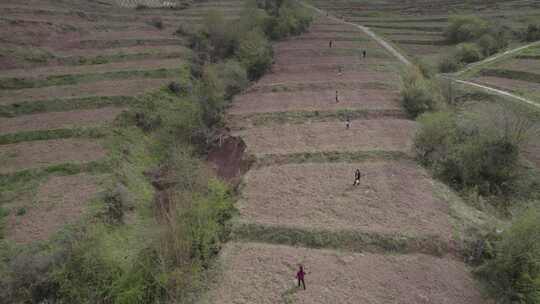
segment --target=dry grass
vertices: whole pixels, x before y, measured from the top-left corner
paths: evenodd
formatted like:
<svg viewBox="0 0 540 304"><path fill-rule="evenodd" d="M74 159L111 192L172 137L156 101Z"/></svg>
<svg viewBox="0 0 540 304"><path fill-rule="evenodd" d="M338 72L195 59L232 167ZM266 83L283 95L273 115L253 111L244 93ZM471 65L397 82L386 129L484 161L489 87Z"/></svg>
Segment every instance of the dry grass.
<svg viewBox="0 0 540 304"><path fill-rule="evenodd" d="M232 243L227 245L221 257L224 272L215 288L208 296L207 303L264 304L287 303L325 304L332 303L349 304L367 303L380 304L391 303L416 304L425 303L479 304L484 302L464 264L453 260L417 254L409 255L392 255L362 254L249 243ZM307 273L305 278L307 290L296 289L295 275L299 264L303 264Z"/></svg>
<svg viewBox="0 0 540 304"><path fill-rule="evenodd" d="M250 171L245 177L245 187L238 207L243 221L266 225L335 230L355 230L380 233L399 233L413 236L420 235L435 235L448 241L451 237L451 225L449 221L449 205L433 196L434 188L429 175L411 161L401 161L376 161L357 163L296 164L266 167ZM360 186L353 186L355 168L360 169L363 174Z"/></svg>
<svg viewBox="0 0 540 304"><path fill-rule="evenodd" d="M67 128L80 127L88 127L111 122L125 109L114 107L105 107L105 108L86 110L81 110L61 112L51 112L36 114L26 115L13 118L0 118L0 133L13 133L27 131Z"/></svg>
<svg viewBox="0 0 540 304"><path fill-rule="evenodd" d="M98 193L98 177L83 174L67 176L53 176L42 184L35 195L34 203L29 206L25 206L26 214L17 216L15 210L11 212L7 222L7 238L17 243L25 244L35 241L46 240L54 233L63 226L69 223L74 223L80 218L84 211L85 207L85 203Z"/></svg>
<svg viewBox="0 0 540 304"><path fill-rule="evenodd" d="M13 144L0 145L0 174L12 173L20 170L38 168L63 163L81 163L93 161L100 159L106 156L106 151L100 144L95 141L80 139L60 139L56 140L52 140L25 142Z"/></svg>
<svg viewBox="0 0 540 304"><path fill-rule="evenodd" d="M347 130L344 122L331 122L311 123L300 125L279 125L255 128L238 132L238 135L242 136L248 147L248 151L258 156L268 154L283 154L307 152L342 151L368 151L372 150L401 151L407 152L411 150L413 137L416 127L416 122L402 119L382 119L380 120L355 120L351 122L351 128Z"/></svg>

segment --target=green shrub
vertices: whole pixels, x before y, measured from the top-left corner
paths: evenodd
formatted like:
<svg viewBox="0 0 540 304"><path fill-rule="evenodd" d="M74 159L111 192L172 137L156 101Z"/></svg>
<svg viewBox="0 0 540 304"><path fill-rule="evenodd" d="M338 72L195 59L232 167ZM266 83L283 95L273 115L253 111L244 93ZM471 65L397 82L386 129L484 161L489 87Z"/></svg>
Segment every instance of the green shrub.
<svg viewBox="0 0 540 304"><path fill-rule="evenodd" d="M498 303L540 303L540 212L536 209L532 209L527 211L524 215L517 219L508 230L504 231L499 241L495 242L495 257L487 261L476 270L476 273L486 281L494 297L498 299Z"/></svg>
<svg viewBox="0 0 540 304"><path fill-rule="evenodd" d="M525 32L525 40L529 42L532 42L540 40L540 23L536 24L529 24Z"/></svg>
<svg viewBox="0 0 540 304"><path fill-rule="evenodd" d="M476 187L481 195L492 194L510 194L514 192L513 184L520 176L519 158L520 148L527 141L535 126L525 118L497 106L489 105L474 104L466 107L457 112L428 113L420 117L421 127L415 138L415 147L419 160L425 165L430 166L436 175L459 189L464 189Z"/></svg>
<svg viewBox="0 0 540 304"><path fill-rule="evenodd" d="M401 76L401 87L402 105L410 116L414 118L423 113L428 111L432 111L439 108L441 104L441 97L440 92L435 82L424 77L418 68L413 67L404 71Z"/></svg>
<svg viewBox="0 0 540 304"><path fill-rule="evenodd" d="M474 43L463 43L459 45L458 44L456 51L455 56L459 62L470 63L478 61L482 59L483 57L482 52L478 46Z"/></svg>
<svg viewBox="0 0 540 304"><path fill-rule="evenodd" d="M497 52L499 48L497 42L493 36L489 34L485 34L479 39L478 39L477 43L480 48L482 52L483 56L487 57Z"/></svg>
<svg viewBox="0 0 540 304"><path fill-rule="evenodd" d="M251 80L256 79L263 75L272 63L272 49L269 42L260 30L252 30L245 34L240 40L238 51L236 55L238 59L246 69Z"/></svg>
<svg viewBox="0 0 540 304"><path fill-rule="evenodd" d="M225 92L224 97L228 99L241 92L249 83L246 70L237 60L231 59L225 62L218 65L218 72L221 79L223 79L224 84L225 88Z"/></svg>
<svg viewBox="0 0 540 304"><path fill-rule="evenodd" d="M470 42L480 38L484 34L489 30L489 26L488 22L479 17L473 16L451 16L449 19L449 24L445 31L445 35L448 41L452 43Z"/></svg>
<svg viewBox="0 0 540 304"><path fill-rule="evenodd" d="M462 64L459 59L453 53L449 55L442 56L439 60L438 65L438 70L443 73L449 73L458 71L462 66Z"/></svg>

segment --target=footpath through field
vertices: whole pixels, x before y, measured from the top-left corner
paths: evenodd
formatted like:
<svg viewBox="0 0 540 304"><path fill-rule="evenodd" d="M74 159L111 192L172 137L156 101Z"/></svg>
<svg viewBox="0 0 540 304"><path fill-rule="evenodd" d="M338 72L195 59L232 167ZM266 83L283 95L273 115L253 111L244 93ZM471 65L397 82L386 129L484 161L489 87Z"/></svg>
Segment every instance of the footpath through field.
<svg viewBox="0 0 540 304"><path fill-rule="evenodd" d="M398 115L379 115L384 110L400 111L398 96L399 84L397 75L402 63L373 37L355 26L328 17L318 16L307 34L279 43L275 48L276 61L273 70L243 95L235 99L228 115L234 131L245 140L248 152L255 156L255 165L244 177L238 208L240 215L233 228L234 240L226 245L220 256L220 274L204 301L210 303L448 303L484 303L466 266L455 254L455 239L458 229L452 216L455 212L455 200L448 189L434 180L412 160L411 143L417 126L415 122ZM296 288L295 275L299 264L305 266L307 290ZM362 172L361 185L352 185L356 168ZM361 50L367 51L365 59Z"/></svg>

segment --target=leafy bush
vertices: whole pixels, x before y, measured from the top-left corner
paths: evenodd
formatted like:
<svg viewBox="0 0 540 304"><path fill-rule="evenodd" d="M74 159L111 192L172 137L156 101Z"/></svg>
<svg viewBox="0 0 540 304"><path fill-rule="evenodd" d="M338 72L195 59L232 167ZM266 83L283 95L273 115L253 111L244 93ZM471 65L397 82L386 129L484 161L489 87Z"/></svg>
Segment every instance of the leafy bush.
<svg viewBox="0 0 540 304"><path fill-rule="evenodd" d="M307 30L308 27L312 20L311 15L307 9L292 1L283 1L279 9L277 17L270 21L270 25L269 34L272 39L281 39L293 35L299 34Z"/></svg>
<svg viewBox="0 0 540 304"><path fill-rule="evenodd" d="M404 71L401 76L401 86L402 104L409 115L414 118L423 113L428 111L432 111L439 108L441 104L441 96L438 88L434 81L425 78L419 69L415 67L413 67Z"/></svg>
<svg viewBox="0 0 540 304"><path fill-rule="evenodd" d="M449 55L442 56L439 60L438 67L439 71L443 73L449 73L458 71L462 66L462 64L457 57L453 54Z"/></svg>
<svg viewBox="0 0 540 304"><path fill-rule="evenodd" d="M536 24L529 24L525 32L525 40L529 42L532 42L540 40L540 23Z"/></svg>
<svg viewBox="0 0 540 304"><path fill-rule="evenodd" d="M225 62L218 65L218 73L221 79L223 79L224 84L225 88L224 98L229 99L236 94L240 93L244 88L246 88L249 82L246 69L236 60L230 59Z"/></svg>
<svg viewBox="0 0 540 304"><path fill-rule="evenodd" d="M246 69L250 79L256 79L263 75L272 63L272 49L268 41L260 30L252 30L245 34L240 40L238 51L236 55L238 59Z"/></svg>
<svg viewBox="0 0 540 304"><path fill-rule="evenodd" d="M448 182L458 189L477 188L480 194L510 194L515 190L512 186L514 181L519 177L519 168L518 164L520 148L528 139L535 126L527 119L513 113L498 106L490 105L475 104L465 107L457 112L449 112L429 113L420 117L421 127L415 138L415 147L419 160L425 165L431 167L437 176Z"/></svg>
<svg viewBox="0 0 540 304"><path fill-rule="evenodd" d="M449 24L445 31L445 35L448 41L452 43L470 42L480 38L484 34L488 31L489 27L488 22L479 17L473 16L451 16L449 19Z"/></svg>
<svg viewBox="0 0 540 304"><path fill-rule="evenodd" d="M498 300L498 303L540 303L540 213L536 208L528 211L511 225L511 227L503 233L500 240L495 243L495 257L487 261L481 266L476 271L487 283L493 293Z"/></svg>
<svg viewBox="0 0 540 304"><path fill-rule="evenodd" d="M483 57L482 52L478 46L476 44L472 43L463 43L459 45L458 46L455 55L455 56L459 62L470 63L478 61L482 59Z"/></svg>

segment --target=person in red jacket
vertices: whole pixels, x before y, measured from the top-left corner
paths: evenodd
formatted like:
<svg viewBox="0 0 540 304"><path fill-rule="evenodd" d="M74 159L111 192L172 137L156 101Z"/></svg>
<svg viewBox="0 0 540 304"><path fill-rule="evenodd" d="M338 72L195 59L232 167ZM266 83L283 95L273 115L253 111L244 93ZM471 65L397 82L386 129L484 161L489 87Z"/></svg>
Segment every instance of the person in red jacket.
<svg viewBox="0 0 540 304"><path fill-rule="evenodd" d="M303 269L303 266L301 265L299 266L299 270L296 275L296 276L298 280L298 287L302 286L305 291L306 288L304 278L305 274L306 274Z"/></svg>

